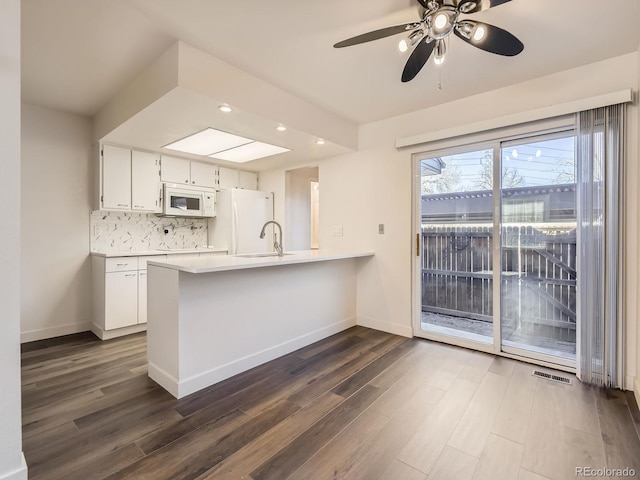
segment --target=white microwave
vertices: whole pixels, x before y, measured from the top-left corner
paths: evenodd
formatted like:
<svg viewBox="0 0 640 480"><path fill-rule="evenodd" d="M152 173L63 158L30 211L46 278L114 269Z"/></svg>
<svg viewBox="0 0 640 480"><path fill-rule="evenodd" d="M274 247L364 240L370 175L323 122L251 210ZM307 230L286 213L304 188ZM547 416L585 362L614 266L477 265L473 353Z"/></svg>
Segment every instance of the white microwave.
<svg viewBox="0 0 640 480"><path fill-rule="evenodd" d="M213 217L215 218L216 190L211 188L197 187L175 184L163 183L163 207L162 214L169 216Z"/></svg>

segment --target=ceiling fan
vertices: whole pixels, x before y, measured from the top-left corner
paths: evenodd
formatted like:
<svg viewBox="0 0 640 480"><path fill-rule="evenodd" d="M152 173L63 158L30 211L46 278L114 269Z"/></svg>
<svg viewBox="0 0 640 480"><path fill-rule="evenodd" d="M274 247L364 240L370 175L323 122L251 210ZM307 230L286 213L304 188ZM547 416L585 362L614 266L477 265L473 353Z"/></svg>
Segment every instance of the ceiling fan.
<svg viewBox="0 0 640 480"><path fill-rule="evenodd" d="M402 82L408 82L418 74L435 50L434 63L439 64L443 63L446 50L445 39L453 32L457 37L474 46L491 53L506 56L515 56L523 51L525 45L512 34L498 27L485 23L459 17L463 14L473 14L508 2L511 0L418 0L421 21L388 27L362 34L336 43L333 47L338 48L356 45L402 33L409 33L408 37L400 41L399 47L400 51L406 51L411 47L415 47L408 60L402 73Z"/></svg>

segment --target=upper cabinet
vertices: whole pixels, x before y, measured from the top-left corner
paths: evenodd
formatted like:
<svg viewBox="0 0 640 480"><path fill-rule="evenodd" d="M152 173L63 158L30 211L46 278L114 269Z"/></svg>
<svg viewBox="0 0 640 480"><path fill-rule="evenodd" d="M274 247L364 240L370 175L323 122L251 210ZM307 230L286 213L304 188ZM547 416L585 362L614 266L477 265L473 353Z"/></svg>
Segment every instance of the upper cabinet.
<svg viewBox="0 0 640 480"><path fill-rule="evenodd" d="M100 208L106 210L136 211L157 213L161 211L161 193L159 155L131 150L127 148L105 145L102 148L102 178L100 204Z"/></svg>
<svg viewBox="0 0 640 480"><path fill-rule="evenodd" d="M217 187L218 166L199 162L191 161L190 164L190 171L191 185L213 188Z"/></svg>
<svg viewBox="0 0 640 480"><path fill-rule="evenodd" d="M256 173L252 172L241 171L224 167L219 167L219 189L240 188L253 190L257 190L257 185L258 179Z"/></svg>
<svg viewBox="0 0 640 480"><path fill-rule="evenodd" d="M185 159L162 155L161 160L161 181L167 183L186 184L190 184L190 161Z"/></svg>
<svg viewBox="0 0 640 480"><path fill-rule="evenodd" d="M217 175L218 167L215 165L174 157L162 155L161 170L161 181L166 183L185 184L213 188L217 188Z"/></svg>
<svg viewBox="0 0 640 480"><path fill-rule="evenodd" d="M131 186L132 210L143 212L159 213L162 211L161 198L162 195L160 177L160 157L158 154L136 151L131 152L131 160L132 164L131 173Z"/></svg>
<svg viewBox="0 0 640 480"><path fill-rule="evenodd" d="M122 210L126 211L131 210L131 150L126 148L104 145L101 152L102 160L102 181L101 208L108 210Z"/></svg>

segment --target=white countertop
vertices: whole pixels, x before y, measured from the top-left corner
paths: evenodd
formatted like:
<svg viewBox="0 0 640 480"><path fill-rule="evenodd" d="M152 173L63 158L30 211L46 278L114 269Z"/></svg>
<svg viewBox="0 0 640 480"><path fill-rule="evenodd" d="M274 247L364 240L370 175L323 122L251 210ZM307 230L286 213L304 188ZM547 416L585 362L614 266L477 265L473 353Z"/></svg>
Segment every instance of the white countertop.
<svg viewBox="0 0 640 480"><path fill-rule="evenodd" d="M167 248L166 249L130 251L102 252L91 252L91 255L109 258L114 257L141 256L168 255L179 254L204 253L226 253L228 250L212 247L179 248Z"/></svg>
<svg viewBox="0 0 640 480"><path fill-rule="evenodd" d="M283 257L274 256L262 257L246 257L230 255L224 256L207 256L189 259L182 259L178 258L161 261L150 260L147 264L195 274L217 272L275 266L336 260L373 256L374 252L366 251L341 251L319 250L287 252Z"/></svg>

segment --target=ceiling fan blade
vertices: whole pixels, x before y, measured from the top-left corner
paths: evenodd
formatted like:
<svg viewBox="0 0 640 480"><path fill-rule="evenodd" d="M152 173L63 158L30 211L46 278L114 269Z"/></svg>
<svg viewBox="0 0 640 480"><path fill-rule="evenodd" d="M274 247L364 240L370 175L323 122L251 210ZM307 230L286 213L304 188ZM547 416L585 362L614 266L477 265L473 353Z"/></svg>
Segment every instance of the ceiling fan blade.
<svg viewBox="0 0 640 480"><path fill-rule="evenodd" d="M498 27L485 23L468 20L464 20L458 24L454 30L455 35L464 41L476 47L491 53L506 56L513 56L517 55L523 51L524 46L520 40L510 33ZM471 34L465 35L464 31L460 29L460 25L469 26ZM479 31L482 27L484 30L484 34L482 38L478 39L474 32Z"/></svg>
<svg viewBox="0 0 640 480"><path fill-rule="evenodd" d="M473 13L481 11L497 6L507 3L512 0L459 0L457 8L462 13Z"/></svg>
<svg viewBox="0 0 640 480"><path fill-rule="evenodd" d="M420 26L419 21L405 24L388 27L359 35L342 41L335 44L333 48L342 48L380 39L390 36L405 32L408 32Z"/></svg>
<svg viewBox="0 0 640 480"><path fill-rule="evenodd" d="M402 73L402 82L407 82L412 80L416 76L426 63L435 47L436 41L429 41L423 40L416 46L406 64Z"/></svg>

